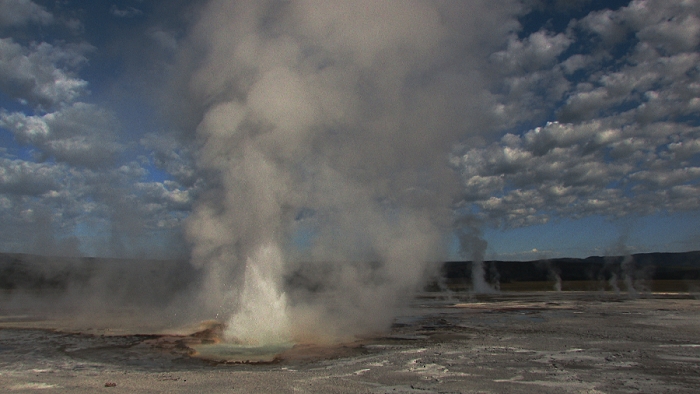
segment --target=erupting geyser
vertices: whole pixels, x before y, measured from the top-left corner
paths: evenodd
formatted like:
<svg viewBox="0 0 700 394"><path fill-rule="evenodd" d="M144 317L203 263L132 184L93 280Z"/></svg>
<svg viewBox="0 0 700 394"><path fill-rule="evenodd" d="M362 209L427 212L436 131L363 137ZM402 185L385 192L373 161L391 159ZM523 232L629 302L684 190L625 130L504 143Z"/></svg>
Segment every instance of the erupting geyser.
<svg viewBox="0 0 700 394"><path fill-rule="evenodd" d="M191 110L197 114L198 167L208 178L186 228L193 247L192 261L206 272L200 308L228 325L223 338L231 343L258 345L304 341L335 341L389 328L396 308L426 280L427 263L445 260L453 222L453 205L459 196L457 173L447 164L452 147L465 138L465 132L486 124L477 95L479 77L462 55L481 49L477 38L447 35L477 21L479 13L451 3L367 1L345 2L308 1L282 2L247 2L210 1L189 39L190 50L181 63L182 75L189 75L185 100L202 106Z"/></svg>
<svg viewBox="0 0 700 394"><path fill-rule="evenodd" d="M286 295L280 291L279 275L275 274L280 270L282 263L280 250L274 245L265 245L251 258L247 259L243 287L240 293L240 307L230 319L225 339L253 345L271 343L287 343L291 342L290 322L287 313L287 304Z"/></svg>

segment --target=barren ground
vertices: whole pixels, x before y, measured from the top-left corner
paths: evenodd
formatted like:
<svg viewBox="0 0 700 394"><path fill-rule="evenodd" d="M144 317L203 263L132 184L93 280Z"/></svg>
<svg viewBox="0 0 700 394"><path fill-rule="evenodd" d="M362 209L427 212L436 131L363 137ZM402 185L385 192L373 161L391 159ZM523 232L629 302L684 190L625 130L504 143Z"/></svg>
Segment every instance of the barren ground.
<svg viewBox="0 0 700 394"><path fill-rule="evenodd" d="M610 292L543 292L504 293L482 296L463 294L445 298L444 294L428 293L418 297L404 315L397 318L391 333L332 348L296 347L272 363L238 364L214 362L190 357L192 336L115 334L107 330L71 327L64 322L28 315L18 315L0 306L0 391L61 393L128 392L168 393L187 392L266 392L467 393L695 393L700 391L700 301L688 294L650 293L634 298Z"/></svg>

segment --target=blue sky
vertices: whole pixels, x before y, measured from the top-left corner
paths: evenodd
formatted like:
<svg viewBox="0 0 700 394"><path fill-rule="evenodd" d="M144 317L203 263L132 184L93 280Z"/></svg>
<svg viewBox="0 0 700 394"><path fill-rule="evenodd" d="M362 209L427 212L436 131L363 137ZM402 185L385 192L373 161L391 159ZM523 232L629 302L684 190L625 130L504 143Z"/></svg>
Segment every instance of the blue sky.
<svg viewBox="0 0 700 394"><path fill-rule="evenodd" d="M251 234L269 232L297 258L326 258L335 251L346 258L392 254L375 245L381 241L422 243L439 232L448 252L424 257L460 258L452 233L455 226L469 225L488 242L485 258L520 259L700 249L700 4L680 1L507 1L444 5L430 2L374 4L346 3L336 8L299 2L252 7L215 1L62 1L0 0L0 252L168 258L207 254L250 241ZM402 232L390 227L423 226L424 231ZM467 259L475 252L465 244L461 253ZM354 256L353 247L369 251Z"/></svg>

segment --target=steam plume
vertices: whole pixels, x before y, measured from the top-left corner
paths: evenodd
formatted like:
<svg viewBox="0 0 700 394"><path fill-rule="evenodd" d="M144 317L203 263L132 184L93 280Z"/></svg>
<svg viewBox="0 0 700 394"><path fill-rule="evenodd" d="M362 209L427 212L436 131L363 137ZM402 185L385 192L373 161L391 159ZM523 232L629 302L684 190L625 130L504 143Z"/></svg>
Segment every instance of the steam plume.
<svg viewBox="0 0 700 394"><path fill-rule="evenodd" d="M641 282L645 273L641 270L636 269L634 258L626 244L627 237L627 233L623 233L607 253L613 256L623 256L619 264L619 272L628 296L636 299L639 295L638 291L644 287ZM609 280L609 284L615 292L619 293L620 291L618 284L620 277L614 272Z"/></svg>
<svg viewBox="0 0 700 394"><path fill-rule="evenodd" d="M449 149L463 138L466 130L486 122L478 97L479 79L463 54L481 49L480 37L450 36L452 30L464 33L464 27L482 22L462 6L428 2L335 2L317 1L281 2L247 2L213 1L205 8L190 40L192 60L183 61L183 72L189 73L188 98L202 107L197 129L199 170L209 174L208 189L199 199L187 225L187 235L193 246L192 262L207 273L201 305L228 323L228 339L248 343L326 338L333 340L389 327L393 309L423 283L427 263L445 260L451 225L451 205L456 201L458 180L447 164Z"/></svg>
<svg viewBox="0 0 700 394"><path fill-rule="evenodd" d="M484 265L484 259L486 250L488 245L487 241L483 238L477 222L474 218L465 217L457 222L458 226L457 231L460 249L461 258L471 259L471 266L472 292L480 294L493 293L497 291L497 288L493 286L486 281L486 273ZM494 272L495 276L497 277L497 272ZM495 271L495 266L491 268Z"/></svg>

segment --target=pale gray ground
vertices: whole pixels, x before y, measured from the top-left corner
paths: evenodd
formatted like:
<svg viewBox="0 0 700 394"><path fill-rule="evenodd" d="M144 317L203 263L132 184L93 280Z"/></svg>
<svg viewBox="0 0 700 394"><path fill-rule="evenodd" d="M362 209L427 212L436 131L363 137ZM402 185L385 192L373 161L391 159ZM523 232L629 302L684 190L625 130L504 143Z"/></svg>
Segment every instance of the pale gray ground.
<svg viewBox="0 0 700 394"><path fill-rule="evenodd" d="M538 292L534 293L508 293L475 297L466 295L442 300L433 296L419 297L403 317L398 318L391 334L325 352L319 350L297 352L276 363L257 365L212 363L188 357L175 337L118 336L57 332L19 327L46 327L48 323L5 314L0 323L0 392L91 393L257 392L290 393L294 392L443 393L700 393L700 301L687 294L646 294L641 298L631 299L622 294L594 292ZM117 387L104 387L107 382L115 383Z"/></svg>

